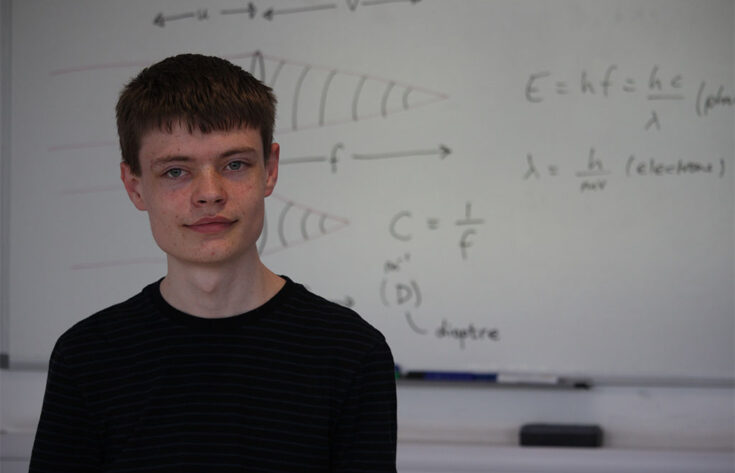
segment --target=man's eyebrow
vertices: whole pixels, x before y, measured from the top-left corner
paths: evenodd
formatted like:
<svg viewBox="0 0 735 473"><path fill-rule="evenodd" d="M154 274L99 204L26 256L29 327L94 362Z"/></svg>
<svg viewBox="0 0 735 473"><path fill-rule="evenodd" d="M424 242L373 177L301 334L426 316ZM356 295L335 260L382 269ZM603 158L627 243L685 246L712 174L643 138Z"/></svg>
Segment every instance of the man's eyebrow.
<svg viewBox="0 0 735 473"><path fill-rule="evenodd" d="M161 167L173 163L180 162L184 163L193 161L194 160L190 157L182 155L168 155L156 158L151 161L151 168Z"/></svg>
<svg viewBox="0 0 735 473"><path fill-rule="evenodd" d="M257 150L252 147L248 146L246 147L240 147L227 150L219 155L219 158L227 158L236 155L244 154L245 155L252 155L257 156Z"/></svg>

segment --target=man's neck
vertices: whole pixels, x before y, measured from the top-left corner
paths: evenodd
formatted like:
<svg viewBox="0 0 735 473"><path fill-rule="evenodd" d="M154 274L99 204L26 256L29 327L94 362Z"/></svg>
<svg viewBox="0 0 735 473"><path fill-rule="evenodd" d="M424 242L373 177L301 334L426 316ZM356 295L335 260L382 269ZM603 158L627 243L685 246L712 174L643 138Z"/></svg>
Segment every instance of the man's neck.
<svg viewBox="0 0 735 473"><path fill-rule="evenodd" d="M164 299L174 307L188 314L206 318L222 318L247 312L261 306L276 294L286 284L282 278L272 272L259 261L254 265L232 265L228 267L213 267L184 265L169 258L168 273L161 283L161 293Z"/></svg>

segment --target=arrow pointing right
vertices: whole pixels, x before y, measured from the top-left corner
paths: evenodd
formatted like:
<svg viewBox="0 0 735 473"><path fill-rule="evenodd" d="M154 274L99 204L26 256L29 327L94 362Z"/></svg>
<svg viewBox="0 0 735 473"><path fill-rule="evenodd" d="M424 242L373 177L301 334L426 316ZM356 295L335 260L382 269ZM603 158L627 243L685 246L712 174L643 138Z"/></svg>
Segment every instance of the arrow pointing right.
<svg viewBox="0 0 735 473"><path fill-rule="evenodd" d="M429 150L417 150L393 152L376 154L353 154L353 159L364 160L384 159L391 158L409 157L432 156L439 156L440 159L444 159L447 155L451 154L451 149L444 145L439 145L438 148Z"/></svg>

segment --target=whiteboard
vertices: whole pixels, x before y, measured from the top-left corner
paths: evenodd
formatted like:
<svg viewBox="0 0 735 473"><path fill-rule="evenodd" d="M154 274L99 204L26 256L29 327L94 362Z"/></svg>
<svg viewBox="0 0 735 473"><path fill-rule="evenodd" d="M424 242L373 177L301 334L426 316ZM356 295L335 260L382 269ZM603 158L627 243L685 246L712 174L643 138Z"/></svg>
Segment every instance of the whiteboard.
<svg viewBox="0 0 735 473"><path fill-rule="evenodd" d="M151 238L146 217L129 203L119 179L114 107L120 88L143 67L174 53L198 52L226 57L272 85L279 99L276 139L282 146L282 164L276 194L267 199L266 229L259 243L264 263L330 299L352 307L385 334L402 368L616 376L731 379L735 376L733 133L735 129L735 14L732 1L444 1L324 0L70 1L32 0L12 3L12 70L10 183L8 345L4 348L12 364L44 365L56 338L74 322L135 293L165 273L165 259Z"/></svg>

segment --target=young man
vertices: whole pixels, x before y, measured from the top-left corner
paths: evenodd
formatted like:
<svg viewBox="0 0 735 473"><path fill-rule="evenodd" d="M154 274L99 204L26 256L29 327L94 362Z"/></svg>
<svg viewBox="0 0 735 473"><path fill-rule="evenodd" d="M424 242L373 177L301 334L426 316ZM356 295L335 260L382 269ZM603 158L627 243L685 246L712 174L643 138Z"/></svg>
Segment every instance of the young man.
<svg viewBox="0 0 735 473"><path fill-rule="evenodd" d="M124 88L117 106L118 131L122 150L121 178L135 207L148 213L153 237L167 256L168 274L130 299L82 320L60 337L51 355L48 383L30 465L30 472L328 472L395 472L396 416L394 364L384 337L352 311L320 298L289 279L272 273L260 260L256 245L264 220L264 198L272 193L278 177L279 146L272 141L276 102L271 90L238 67L219 58L183 54L162 61L144 70Z"/></svg>

